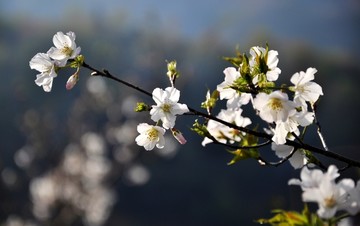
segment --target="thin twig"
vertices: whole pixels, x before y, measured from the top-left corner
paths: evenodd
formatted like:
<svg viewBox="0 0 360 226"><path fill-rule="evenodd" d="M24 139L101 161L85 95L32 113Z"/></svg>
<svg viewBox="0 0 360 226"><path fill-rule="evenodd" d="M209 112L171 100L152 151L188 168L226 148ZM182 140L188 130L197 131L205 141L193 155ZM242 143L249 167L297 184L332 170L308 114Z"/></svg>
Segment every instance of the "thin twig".
<svg viewBox="0 0 360 226"><path fill-rule="evenodd" d="M316 106L317 106L315 102L314 104L310 104L313 112L314 112L314 121L317 127L317 132L323 147L326 151L329 151L328 146L327 147L323 134L322 136L321 126L317 118L316 113Z"/></svg>
<svg viewBox="0 0 360 226"><path fill-rule="evenodd" d="M224 146L229 148L236 149L245 149L260 148L270 144L272 142L268 140L268 141L263 142L263 143L251 146L238 146L225 143L222 143L220 142L214 138L208 138L211 139L213 142L213 144L216 144Z"/></svg>
<svg viewBox="0 0 360 226"><path fill-rule="evenodd" d="M282 164L291 158L293 155L298 149L294 148L290 153L289 155L277 162L271 162L265 161L262 157L261 160L262 161L266 164L265 165L273 166L276 167Z"/></svg>

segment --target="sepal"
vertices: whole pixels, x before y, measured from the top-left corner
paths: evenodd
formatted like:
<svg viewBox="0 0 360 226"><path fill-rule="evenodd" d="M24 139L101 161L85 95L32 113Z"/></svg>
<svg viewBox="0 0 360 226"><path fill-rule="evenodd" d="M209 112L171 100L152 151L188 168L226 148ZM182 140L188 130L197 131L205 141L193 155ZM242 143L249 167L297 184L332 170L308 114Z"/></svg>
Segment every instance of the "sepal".
<svg viewBox="0 0 360 226"><path fill-rule="evenodd" d="M196 118L194 125L193 123L193 127L190 129L195 132L199 135L203 137L205 137L212 138L211 134L209 132L206 125L200 124Z"/></svg>
<svg viewBox="0 0 360 226"><path fill-rule="evenodd" d="M69 60L70 62L69 66L72 68L78 68L82 66L84 62L85 58L83 55L80 55L76 56L73 60Z"/></svg>
<svg viewBox="0 0 360 226"><path fill-rule="evenodd" d="M208 90L205 101L201 103L201 108L203 108L207 110L208 114L210 114L212 110L215 106L217 101L219 98L219 92L218 90L214 90L210 96L210 91Z"/></svg>
<svg viewBox="0 0 360 226"><path fill-rule="evenodd" d="M229 62L236 67L239 68L243 61L243 57L241 53L238 49L237 47L236 52L236 56L234 57L223 57L224 60Z"/></svg>

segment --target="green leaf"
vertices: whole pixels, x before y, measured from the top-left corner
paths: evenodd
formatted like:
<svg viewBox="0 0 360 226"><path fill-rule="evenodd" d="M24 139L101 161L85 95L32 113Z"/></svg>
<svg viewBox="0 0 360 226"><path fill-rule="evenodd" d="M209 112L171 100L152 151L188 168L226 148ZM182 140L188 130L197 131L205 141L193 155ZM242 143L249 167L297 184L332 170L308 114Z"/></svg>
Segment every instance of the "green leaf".
<svg viewBox="0 0 360 226"><path fill-rule="evenodd" d="M228 152L234 155L232 159L228 163L228 165L232 165L236 163L241 160L249 159L250 158L254 159L258 159L260 155L258 149L259 148L240 148L240 147L249 147L256 146L258 143L258 137L254 136L255 135L248 134L242 135L241 133L238 135L241 135L241 141L239 142L239 148L240 149L238 149L234 151L229 151L228 149Z"/></svg>
<svg viewBox="0 0 360 226"><path fill-rule="evenodd" d="M259 156L259 154L257 150L255 149L238 149L234 151L232 151L228 150L228 152L234 155L230 162L227 163L227 165L232 165L241 160L250 159L248 158L253 158L257 159Z"/></svg>
<svg viewBox="0 0 360 226"><path fill-rule="evenodd" d="M215 90L211 93L210 97L207 97L207 99L205 101L201 103L201 108L203 108L207 109L207 112L210 113L215 106L217 101L219 97L219 92L216 90Z"/></svg>
<svg viewBox="0 0 360 226"><path fill-rule="evenodd" d="M294 211L274 210L273 213L277 213L272 218L266 219L260 219L256 221L260 224L269 224L275 226L306 226L310 225L307 222L307 218L301 214L295 211Z"/></svg>
<svg viewBox="0 0 360 226"><path fill-rule="evenodd" d="M269 224L273 226L323 226L325 225L321 218L319 217L315 214L310 212L308 209L307 205L305 205L304 210L300 213L296 211L275 210L271 211L275 214L272 218L266 219L258 219L256 222L260 224Z"/></svg>
<svg viewBox="0 0 360 226"><path fill-rule="evenodd" d="M197 119L196 119L194 124L192 125L194 126L190 129L195 132L199 135L203 137L212 137L208 131L207 128L207 126L199 123Z"/></svg>

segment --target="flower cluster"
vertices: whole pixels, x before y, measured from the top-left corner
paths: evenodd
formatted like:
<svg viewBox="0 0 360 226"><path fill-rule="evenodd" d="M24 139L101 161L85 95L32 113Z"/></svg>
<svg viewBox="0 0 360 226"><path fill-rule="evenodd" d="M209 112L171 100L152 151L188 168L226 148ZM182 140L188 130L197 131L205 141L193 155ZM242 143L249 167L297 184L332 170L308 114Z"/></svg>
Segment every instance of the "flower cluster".
<svg viewBox="0 0 360 226"><path fill-rule="evenodd" d="M319 206L317 213L321 218L326 219L333 218L338 211L345 211L351 215L355 215L360 212L360 179L355 186L355 182L351 179L346 178L336 182L335 180L340 175L336 166L330 165L325 173L317 169L308 169L307 167L303 167L300 176L301 180L297 179L292 179L289 181L289 185L300 185L303 191L301 199L305 202L316 202Z"/></svg>
<svg viewBox="0 0 360 226"><path fill-rule="evenodd" d="M250 58L245 54L237 57L228 59L236 67L227 67L223 72L225 76L224 81L218 85L216 90L220 100L227 100L226 105L227 109L223 109L217 116L217 118L243 128L251 125L251 119L241 116L243 106L251 103L256 113L269 127L264 130L272 135L272 148L278 157L283 158L292 155L289 160L293 167L300 168L308 162L304 150L294 150L294 148L286 145L288 140L293 140L301 133L299 126L305 127L313 123L314 117L314 112L308 111L308 108L313 105L323 93L321 86L312 81L317 70L313 68L309 68L304 72L295 73L290 80L292 84L291 86L284 85L276 86L275 82L279 77L281 71L277 66L279 61L277 51L266 48L255 46L250 49ZM235 129L213 120L207 121L207 133L202 144L205 145L212 142L229 143L240 142L244 139L245 133L240 133ZM217 97L211 97L208 92L206 101L203 104L207 109L216 102ZM290 94L292 98L288 98Z"/></svg>
<svg viewBox="0 0 360 226"><path fill-rule="evenodd" d="M156 104L151 106L150 114L152 120L158 124L161 122L162 127L156 125L154 126L146 123L142 123L137 126L137 131L141 134L134 139L139 146L143 146L147 150L152 150L155 146L158 148L163 148L165 143L164 136L166 130L170 129L173 135L181 144L185 144L186 142L181 132L174 128L177 115L181 115L185 113L189 112L187 105L178 103L180 96L180 91L173 86L176 76L172 75L178 75L176 68L176 63L173 61L168 64L169 71L167 73L168 76L172 85L171 87L168 87L164 90L160 88L155 88L152 93L152 97Z"/></svg>
<svg viewBox="0 0 360 226"><path fill-rule="evenodd" d="M347 165L360 167L360 163L351 161L344 157L338 159L336 153L329 153L321 133L319 124L316 117L315 106L319 98L323 94L322 87L314 81L316 69L311 67L304 71L294 73L290 78L290 84L276 84L281 73L277 51L257 46L251 47L249 55L237 53L237 57L225 57L233 66L223 69L224 79L213 92L207 91L206 99L201 105L208 113L203 113L190 108L185 104L179 103L180 97L180 91L175 88L175 81L180 75L176 68L176 61L168 62L166 75L172 85L164 89L155 88L152 93L146 91L114 76L106 70L100 71L84 63L84 58L80 53L80 49L75 42L75 34L71 32L65 33L59 32L52 37L55 47L51 47L47 53L38 53L30 60L30 67L40 72L37 76L35 83L47 92L51 91L53 80L57 75L60 69L67 67L77 68L76 72L69 78L66 85L66 89L72 89L79 79L79 70L81 66L85 67L93 71L91 75L100 75L116 81L151 96L155 104L138 103L135 111L147 111L155 125L140 123L137 127L138 135L135 139L136 144L148 150L164 148L165 142L164 135L168 129L180 144L187 143L181 132L175 128L176 117L189 112L204 119L203 124L196 120L191 129L204 138L202 142L203 147L210 143L218 144L231 148L229 152L235 156L228 164L233 164L240 160L251 158L256 159L260 164L276 166L288 160L295 169L302 168L301 175L301 180L293 179L289 181L289 185L299 185L303 191L302 198L303 202L317 202L319 207L315 218L308 214L308 208L294 218L294 213L281 211L273 218L269 220L263 219L259 221L276 225L280 220L295 220L308 223L299 225L320 225L323 220L337 223L340 218L334 218L338 211L344 211L351 216L360 213L360 180L356 183L351 179L344 179L336 181L340 174L336 166L331 165L325 174L321 170L306 168L315 165L326 168L312 153L313 151L349 164ZM312 124L316 124L319 137L323 145L324 150L305 144L303 140L307 127ZM269 162L260 156L259 148L270 144L272 149L281 160L277 163ZM221 110L216 114L212 114L218 100L226 100L226 108ZM252 120L248 117L243 116L245 110L253 113L259 120ZM35 187L49 182L41 180L33 184ZM41 200L44 196L40 194L35 194ZM252 125L256 121L260 121L257 125ZM261 143L261 138L266 141Z"/></svg>
<svg viewBox="0 0 360 226"><path fill-rule="evenodd" d="M52 88L53 80L57 75L60 69L66 66L68 60L73 60L77 59L80 53L81 48L76 46L75 40L76 36L75 33L70 31L65 34L62 32L57 32L53 37L53 43L55 47L51 47L46 53L38 53L31 59L29 64L31 69L35 69L41 73L37 75L35 82L38 86L42 86L45 92L50 92ZM79 65L75 64L70 65L77 68L77 70L68 80L66 86L67 89L72 89L78 80ZM81 57L77 61L82 61Z"/></svg>

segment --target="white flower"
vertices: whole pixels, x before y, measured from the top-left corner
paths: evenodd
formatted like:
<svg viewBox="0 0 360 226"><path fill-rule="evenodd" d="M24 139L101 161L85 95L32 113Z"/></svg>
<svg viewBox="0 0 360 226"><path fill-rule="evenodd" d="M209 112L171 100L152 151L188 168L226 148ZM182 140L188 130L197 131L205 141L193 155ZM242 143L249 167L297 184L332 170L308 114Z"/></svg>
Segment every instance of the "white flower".
<svg viewBox="0 0 360 226"><path fill-rule="evenodd" d="M176 115L181 115L189 111L189 110L186 104L181 104L177 103L180 97L180 91L173 87L169 87L164 90L157 88L153 90L152 96L157 105L153 105L150 111L151 119L155 121L161 120L163 124L161 125L166 129L174 127L176 119Z"/></svg>
<svg viewBox="0 0 360 226"><path fill-rule="evenodd" d="M306 101L310 102L311 103L315 103L318 99L320 95L323 95L322 88L321 86L316 83L311 81L314 79L314 74L318 71L314 68L308 68L306 72L302 71L293 75L290 80L294 85L295 95L294 99L299 101L302 103Z"/></svg>
<svg viewBox="0 0 360 226"><path fill-rule="evenodd" d="M219 142L221 143L225 143L229 140L230 143L238 142L242 139L239 135L239 131L235 129L229 127L223 124L213 120L209 120L207 127L208 132ZM218 114L217 118L221 119L227 122L232 123L240 127L245 127L251 124L251 120L249 118L243 117L241 116L242 110L242 109L230 109L224 110L223 108L219 114ZM213 142L212 140L206 137L205 137L202 143L203 147L204 146L209 143Z"/></svg>
<svg viewBox="0 0 360 226"><path fill-rule="evenodd" d="M265 70L266 77L268 81L276 81L281 71L277 66L277 65L279 61L278 56L277 58L278 53L277 51L271 50L266 53L266 49L262 47L256 46L255 46L250 49L250 53L252 57L250 58L249 63L250 67L254 69L255 68L262 68L263 71L264 69L262 65L261 66L262 63L258 61L264 60L267 68ZM258 83L257 82L257 75L254 79L254 84Z"/></svg>
<svg viewBox="0 0 360 226"><path fill-rule="evenodd" d="M227 108L237 108L248 103L251 98L251 94L245 93L240 93L231 87L233 86L235 81L240 77L241 77L240 72L233 67L228 67L222 72L225 74L225 78L223 82L221 84L217 85L217 90L219 91L219 95L221 100L225 99L229 100L227 102Z"/></svg>
<svg viewBox="0 0 360 226"><path fill-rule="evenodd" d="M328 219L334 217L338 210L349 210L350 205L356 206L351 198L349 198L354 190L354 181L350 179L343 179L336 184L335 180L339 175L337 167L333 165L330 165L326 173L322 173L321 171L316 169L312 170L307 169L307 167L304 167L301 172L301 177L302 181L295 179L290 180L288 185L300 185L303 191L302 198L304 202L317 202L319 207L317 213L321 218ZM350 212L352 214L357 212L356 209L351 209L356 211Z"/></svg>
<svg viewBox="0 0 360 226"><path fill-rule="evenodd" d="M35 82L38 86L42 86L45 92L50 92L52 88L53 79L57 76L56 69L55 61L52 60L47 54L43 53L38 53L31 59L29 64L31 69L34 69L40 72L42 72L41 73L37 75Z"/></svg>
<svg viewBox="0 0 360 226"><path fill-rule="evenodd" d="M61 62L62 64L60 65L64 66L65 65L67 60L70 59L74 59L80 53L81 49L81 48L76 46L75 40L76 36L75 33L70 31L70 32L66 33L66 35L62 32L57 32L53 37L53 42L55 46L56 47L51 47L48 53L50 57Z"/></svg>
<svg viewBox="0 0 360 226"><path fill-rule="evenodd" d="M275 122L282 121L284 122L289 119L287 118L292 115L296 112L294 103L288 100L287 94L280 91L275 91L270 94L262 93L257 94L253 104L254 108L258 110L261 118L265 121L270 123Z"/></svg>
<svg viewBox="0 0 360 226"><path fill-rule="evenodd" d="M142 123L137 126L137 131L141 134L137 136L135 140L136 142L139 146L143 146L147 150L152 150L155 146L160 149L164 147L165 141L164 137L165 129L161 127L157 126L153 126L146 123Z"/></svg>
<svg viewBox="0 0 360 226"><path fill-rule="evenodd" d="M302 193L302 198L304 202L318 202L319 208L316 213L322 218L328 219L333 217L338 210L343 209L346 205L348 193L347 189L351 186L348 184L354 181L348 179L344 179L339 182L336 185L335 181L325 176L324 176L321 181L317 188L308 189L304 190L303 195Z"/></svg>

